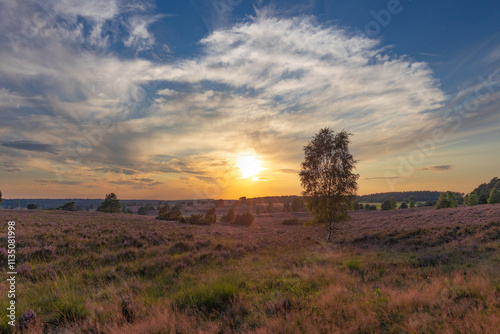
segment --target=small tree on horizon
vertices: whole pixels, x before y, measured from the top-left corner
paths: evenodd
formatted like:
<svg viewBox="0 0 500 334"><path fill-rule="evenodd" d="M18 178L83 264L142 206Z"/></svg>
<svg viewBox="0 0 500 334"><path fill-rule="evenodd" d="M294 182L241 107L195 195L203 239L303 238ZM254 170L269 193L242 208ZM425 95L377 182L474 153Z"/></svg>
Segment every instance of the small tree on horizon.
<svg viewBox="0 0 500 334"><path fill-rule="evenodd" d="M97 209L96 211L108 213L120 213L121 211L121 206L120 202L117 198L116 194L115 193L111 193L106 195L105 199Z"/></svg>
<svg viewBox="0 0 500 334"><path fill-rule="evenodd" d="M335 228L338 223L349 219L348 210L351 205L357 189L357 180L360 175L352 173L357 162L349 152L350 137L352 134L344 130L338 133L329 128L322 128L304 148L305 159L302 163L302 168L299 174L306 202L306 206L313 216L313 224L328 224L328 233L327 240L330 241Z"/></svg>

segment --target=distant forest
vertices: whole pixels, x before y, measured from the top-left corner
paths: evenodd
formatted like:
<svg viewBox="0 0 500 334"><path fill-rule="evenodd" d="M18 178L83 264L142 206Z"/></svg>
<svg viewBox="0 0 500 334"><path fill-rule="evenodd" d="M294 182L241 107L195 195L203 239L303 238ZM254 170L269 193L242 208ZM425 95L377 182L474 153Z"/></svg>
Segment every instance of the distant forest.
<svg viewBox="0 0 500 334"><path fill-rule="evenodd" d="M357 196L356 198L358 202L377 203L382 203L387 200L393 197L399 202L406 200L413 200L416 202L425 202L429 201L432 202L436 202L440 196L441 192L437 191L406 191L402 192L394 192L378 193L367 195Z"/></svg>

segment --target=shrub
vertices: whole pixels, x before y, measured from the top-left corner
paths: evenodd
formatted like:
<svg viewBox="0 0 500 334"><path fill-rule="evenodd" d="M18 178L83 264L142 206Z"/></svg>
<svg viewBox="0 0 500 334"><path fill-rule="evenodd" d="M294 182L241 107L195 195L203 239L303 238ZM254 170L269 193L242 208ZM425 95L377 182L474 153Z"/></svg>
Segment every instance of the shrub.
<svg viewBox="0 0 500 334"><path fill-rule="evenodd" d="M148 215L149 209L148 207L142 206L138 209L138 214L141 215Z"/></svg>
<svg viewBox="0 0 500 334"><path fill-rule="evenodd" d="M249 226L253 223L254 219L254 217L252 213L247 211L247 212L244 213L240 215L239 214L235 216L233 223L233 224L238 225Z"/></svg>
<svg viewBox="0 0 500 334"><path fill-rule="evenodd" d="M232 206L228 211L227 215L223 215L221 218L221 222L226 222L231 223L233 222L235 218L234 209Z"/></svg>
<svg viewBox="0 0 500 334"><path fill-rule="evenodd" d="M209 225L214 224L216 221L216 209L214 208L210 208L212 209L207 210L205 217L206 223Z"/></svg>
<svg viewBox="0 0 500 334"><path fill-rule="evenodd" d="M408 205L404 202L402 203L401 204L399 208L402 209L407 209L408 207Z"/></svg>
<svg viewBox="0 0 500 334"><path fill-rule="evenodd" d="M191 216L185 216L180 218L179 221L179 222L187 224L198 225L207 225L205 221L204 216L201 214L191 214Z"/></svg>
<svg viewBox="0 0 500 334"><path fill-rule="evenodd" d="M376 205L369 205L367 204L369 210L377 210L377 209Z"/></svg>
<svg viewBox="0 0 500 334"><path fill-rule="evenodd" d="M179 206L175 205L170 211L169 207L166 203L160 210L158 215L156 219L163 220L179 221L182 217L182 213Z"/></svg>
<svg viewBox="0 0 500 334"><path fill-rule="evenodd" d="M300 224L300 220L299 222L298 218L294 217L293 218L289 218L282 221L282 224L285 225L298 225Z"/></svg>
<svg viewBox="0 0 500 334"><path fill-rule="evenodd" d="M65 204L64 205L59 207L58 210L71 211L77 211L77 208L75 202L69 202Z"/></svg>
<svg viewBox="0 0 500 334"><path fill-rule="evenodd" d="M36 204L32 203L27 205L27 209L32 210L34 210L38 208Z"/></svg>
<svg viewBox="0 0 500 334"><path fill-rule="evenodd" d="M441 193L435 207L436 209L449 208L453 208L458 206L458 202L457 201L454 193L450 191L446 191L448 192Z"/></svg>
<svg viewBox="0 0 500 334"><path fill-rule="evenodd" d="M381 209L384 210L389 210L396 209L397 207L397 202L395 198L393 197L391 197L391 198L387 200L382 204Z"/></svg>
<svg viewBox="0 0 500 334"><path fill-rule="evenodd" d="M410 200L409 208L410 206L410 208L414 208L415 206L415 201L414 200Z"/></svg>

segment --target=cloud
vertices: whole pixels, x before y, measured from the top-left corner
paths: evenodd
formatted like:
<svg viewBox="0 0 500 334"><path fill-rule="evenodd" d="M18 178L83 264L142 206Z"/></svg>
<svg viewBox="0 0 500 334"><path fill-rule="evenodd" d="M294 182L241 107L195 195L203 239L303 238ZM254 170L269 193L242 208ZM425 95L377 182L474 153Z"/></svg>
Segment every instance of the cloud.
<svg viewBox="0 0 500 334"><path fill-rule="evenodd" d="M139 58L118 58L110 47L117 40L136 50L151 47L156 39L147 26L161 18L150 14L147 7L136 7L130 3L93 1L83 4L62 0L55 5L54 17L35 30L28 42L14 46L3 39L0 50L0 96L11 101L0 109L7 114L0 127L0 132L13 148L60 154L35 162L19 159L13 163L33 168L56 163L69 168L62 177L90 179L100 172L117 184L135 186L148 184L131 179L115 179L117 174L133 176L159 172L170 178L193 176L204 182L218 181L232 170L239 153L251 150L264 161L272 162L281 173L296 174L297 160L303 158L302 146L321 127L345 128L354 133L353 150L360 159L403 151L427 129L433 129L440 121L432 114L446 98L428 65L403 56L395 56L374 40L335 26L322 26L312 17L274 17L264 12L243 22L214 31L199 42L200 52L193 58L178 58L159 63ZM8 9L0 13L0 28L13 33L23 24L31 24L32 11L9 1ZM79 163L68 163L68 153L72 151L80 154ZM107 119L112 124L106 130L96 124ZM66 24L53 25L57 18Z"/></svg>
<svg viewBox="0 0 500 334"><path fill-rule="evenodd" d="M12 173L18 172L21 170L15 165L11 162L0 162L0 170L7 172L14 172Z"/></svg>
<svg viewBox="0 0 500 334"><path fill-rule="evenodd" d="M33 151L38 152L46 152L55 154L59 151L53 145L40 143L31 141L9 141L11 142L6 142L1 144L2 146L19 150Z"/></svg>
<svg viewBox="0 0 500 334"><path fill-rule="evenodd" d="M446 171L450 171L454 169L452 165L435 165L437 166L425 167L418 169L420 171L428 171L437 172Z"/></svg>
<svg viewBox="0 0 500 334"><path fill-rule="evenodd" d="M56 185L73 186L80 185L84 183L80 181L76 181L62 180L63 181L55 180L50 180L40 179L34 181L43 185Z"/></svg>

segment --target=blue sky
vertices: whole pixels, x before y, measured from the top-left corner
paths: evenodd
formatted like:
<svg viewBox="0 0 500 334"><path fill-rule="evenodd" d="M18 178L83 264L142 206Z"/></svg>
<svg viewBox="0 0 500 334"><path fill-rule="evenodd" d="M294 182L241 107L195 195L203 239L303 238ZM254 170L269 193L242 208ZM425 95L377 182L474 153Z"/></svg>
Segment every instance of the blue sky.
<svg viewBox="0 0 500 334"><path fill-rule="evenodd" d="M301 190L297 174L303 154L302 146L324 125L353 132L352 152L359 161L360 193L412 190L442 190L471 191L476 185L497 175L500 119L500 3L496 1L318 1L248 1L244 0L190 1L92 1L59 0L48 2L0 0L0 188L6 197L102 197L104 193L113 191L123 198L233 198L241 196L299 194ZM242 177L240 161L258 161L261 166L253 177Z"/></svg>

